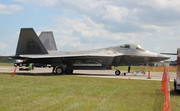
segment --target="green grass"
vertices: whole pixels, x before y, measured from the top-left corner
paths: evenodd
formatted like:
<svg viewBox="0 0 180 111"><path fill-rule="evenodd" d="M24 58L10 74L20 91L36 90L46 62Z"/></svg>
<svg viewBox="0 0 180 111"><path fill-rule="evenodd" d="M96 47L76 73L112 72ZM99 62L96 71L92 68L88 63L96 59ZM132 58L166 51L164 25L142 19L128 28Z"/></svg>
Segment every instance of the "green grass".
<svg viewBox="0 0 180 111"><path fill-rule="evenodd" d="M96 78L86 77L81 77L70 75L57 76L53 75L46 76L40 75L36 76L30 75L16 75L13 77L11 77L11 74L6 74L0 73L0 110L7 111L45 111L43 110L50 111L158 111L162 110L164 98L163 94L161 90L161 82L159 81L134 80L122 79ZM180 96L176 95L172 92L171 99L172 111L176 111L179 110L180 104Z"/></svg>
<svg viewBox="0 0 180 111"><path fill-rule="evenodd" d="M12 63L0 63L0 66L14 66L14 64Z"/></svg>

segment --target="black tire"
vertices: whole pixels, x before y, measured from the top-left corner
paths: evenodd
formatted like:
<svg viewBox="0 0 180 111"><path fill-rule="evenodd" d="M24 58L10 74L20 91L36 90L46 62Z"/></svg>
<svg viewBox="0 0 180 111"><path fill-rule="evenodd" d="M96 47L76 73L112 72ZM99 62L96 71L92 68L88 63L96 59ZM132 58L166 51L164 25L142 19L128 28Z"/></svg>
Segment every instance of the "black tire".
<svg viewBox="0 0 180 111"><path fill-rule="evenodd" d="M116 70L115 73L115 75L120 75L122 73L118 70Z"/></svg>
<svg viewBox="0 0 180 111"><path fill-rule="evenodd" d="M63 68L61 67L57 67L55 70L56 74L63 74Z"/></svg>
<svg viewBox="0 0 180 111"><path fill-rule="evenodd" d="M124 73L124 76L126 76L126 73Z"/></svg>

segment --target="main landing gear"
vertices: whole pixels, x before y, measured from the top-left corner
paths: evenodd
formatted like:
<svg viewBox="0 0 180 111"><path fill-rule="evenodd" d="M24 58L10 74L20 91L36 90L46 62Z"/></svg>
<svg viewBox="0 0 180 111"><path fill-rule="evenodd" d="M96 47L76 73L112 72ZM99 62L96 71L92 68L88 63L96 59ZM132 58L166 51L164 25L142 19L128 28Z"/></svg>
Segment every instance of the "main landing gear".
<svg viewBox="0 0 180 111"><path fill-rule="evenodd" d="M57 74L63 74L63 68L61 67L56 67L55 72Z"/></svg>
<svg viewBox="0 0 180 111"><path fill-rule="evenodd" d="M57 67L53 67L52 73L59 74L73 74L73 70L64 70L66 69L61 66L55 66Z"/></svg>

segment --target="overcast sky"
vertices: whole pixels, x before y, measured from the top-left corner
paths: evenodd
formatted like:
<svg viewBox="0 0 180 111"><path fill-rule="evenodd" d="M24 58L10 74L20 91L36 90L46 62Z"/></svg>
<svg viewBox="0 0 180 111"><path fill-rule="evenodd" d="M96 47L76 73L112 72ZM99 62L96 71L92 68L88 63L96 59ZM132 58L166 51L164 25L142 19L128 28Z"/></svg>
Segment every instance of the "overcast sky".
<svg viewBox="0 0 180 111"><path fill-rule="evenodd" d="M39 35L41 31L53 31L56 43L59 50L75 50L94 49L130 43L138 44L144 48L150 51L159 53L162 52L176 52L178 47L180 48L180 0L4 0L0 2L0 55L14 55L15 53L20 30L20 28L28 28L32 27L36 32ZM176 56L171 59L176 59Z"/></svg>

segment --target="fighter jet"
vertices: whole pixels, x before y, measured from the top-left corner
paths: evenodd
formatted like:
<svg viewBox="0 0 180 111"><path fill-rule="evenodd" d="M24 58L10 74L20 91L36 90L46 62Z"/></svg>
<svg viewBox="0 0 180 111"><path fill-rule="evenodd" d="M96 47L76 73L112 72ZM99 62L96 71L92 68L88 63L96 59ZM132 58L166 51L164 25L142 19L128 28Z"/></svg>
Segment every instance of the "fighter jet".
<svg viewBox="0 0 180 111"><path fill-rule="evenodd" d="M69 73L73 73L73 70L79 69L83 70L84 69L95 70L102 69L106 69L107 66L114 66L116 67L122 65L130 65L142 63L147 63L160 61L165 60L170 58L166 55L154 53L146 50L141 47L142 46L131 44L127 44L105 48L90 50L68 51L47 50L33 29L34 28L22 28L20 32L19 38L17 46L16 53L12 58L18 59L22 59L25 64L35 63L50 64L54 67L52 72L56 71L55 72L56 74ZM120 75L122 71L116 70L115 73L116 75Z"/></svg>

